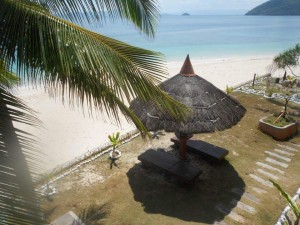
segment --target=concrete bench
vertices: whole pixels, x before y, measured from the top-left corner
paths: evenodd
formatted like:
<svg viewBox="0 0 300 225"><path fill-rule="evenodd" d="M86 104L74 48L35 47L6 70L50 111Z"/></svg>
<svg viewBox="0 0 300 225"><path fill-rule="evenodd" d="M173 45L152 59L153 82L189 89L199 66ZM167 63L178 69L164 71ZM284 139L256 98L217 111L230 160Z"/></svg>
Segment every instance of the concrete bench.
<svg viewBox="0 0 300 225"><path fill-rule="evenodd" d="M225 149L208 143L203 141L190 139L191 140L187 140L187 151L194 152L192 153L198 154L212 161L220 161L224 159L227 154L228 156L229 151ZM179 144L179 139L176 137L174 137L170 139L173 142L177 145Z"/></svg>
<svg viewBox="0 0 300 225"><path fill-rule="evenodd" d="M138 158L142 163L143 165L157 168L165 172L174 176L185 183L192 183L202 172L201 170L192 166L186 162L171 156L167 153L153 150L149 150L145 152L138 156Z"/></svg>

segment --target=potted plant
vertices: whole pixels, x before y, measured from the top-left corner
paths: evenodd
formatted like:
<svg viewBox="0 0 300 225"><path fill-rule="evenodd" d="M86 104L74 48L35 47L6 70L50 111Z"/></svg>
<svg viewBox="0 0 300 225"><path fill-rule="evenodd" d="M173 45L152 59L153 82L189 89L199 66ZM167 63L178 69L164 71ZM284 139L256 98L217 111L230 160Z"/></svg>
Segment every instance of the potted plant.
<svg viewBox="0 0 300 225"><path fill-rule="evenodd" d="M109 139L113 148L111 152L109 153L109 157L114 160L115 160L121 157L121 152L117 150L116 149L117 145L121 144L120 137L120 132L115 133L117 134L112 133L114 134L108 136Z"/></svg>
<svg viewBox="0 0 300 225"><path fill-rule="evenodd" d="M270 135L275 139L280 140L285 140L293 136L293 135L297 133L298 129L298 125L296 121L292 118L288 116L287 115L287 106L289 101L289 97L285 97L285 102L284 109L281 113L276 115L276 114L260 119L259 124L259 129L264 132Z"/></svg>

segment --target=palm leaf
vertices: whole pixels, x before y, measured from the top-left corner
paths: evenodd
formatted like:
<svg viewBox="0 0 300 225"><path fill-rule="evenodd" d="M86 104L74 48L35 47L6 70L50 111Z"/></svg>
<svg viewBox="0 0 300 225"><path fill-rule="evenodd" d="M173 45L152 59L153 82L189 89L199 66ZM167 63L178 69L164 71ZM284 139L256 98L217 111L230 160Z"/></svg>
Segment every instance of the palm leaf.
<svg viewBox="0 0 300 225"><path fill-rule="evenodd" d="M124 19L131 22L140 30L146 34L150 36L154 36L155 30L156 25L159 17L159 12L157 6L157 0L86 0L32 0L27 2L35 3L36 5L41 6L49 12L54 15L64 18L73 22L82 23L86 21L89 22L96 20L104 23L107 17L112 20L120 19ZM19 2L25 2L24 0Z"/></svg>
<svg viewBox="0 0 300 225"><path fill-rule="evenodd" d="M17 76L9 71L5 62L1 61L0 62L0 84L4 89L4 87L10 89L17 84L19 80Z"/></svg>
<svg viewBox="0 0 300 225"><path fill-rule="evenodd" d="M166 73L162 68L163 64L162 57L157 53L134 47L92 32L52 15L57 15L75 22L89 21L95 19L104 20L106 10L109 17L114 19L119 17L133 22L140 30L149 35L153 35L158 13L153 0L126 0L122 1L114 0L0 0L0 62L5 62L7 66L2 72L2 85L0 85L0 173L0 215L2 224L41 224L38 203L39 199L33 189L33 183L30 173L38 170L36 163L39 156L34 146L35 140L27 133L14 128L12 121L36 126L37 121L30 110L17 98L9 93L6 88L12 85L7 81L12 79L12 69L15 65L19 77L43 84L55 93L60 93L62 97L69 97L73 104L76 99L79 105L87 104L107 113L118 121L119 110L142 131L146 131L145 127L127 106L124 102L130 102L136 95L145 100L152 100L163 109L168 110L175 118L182 118L185 114L181 105L159 90L156 86Z"/></svg>
<svg viewBox="0 0 300 225"><path fill-rule="evenodd" d="M117 132L115 138L118 142L120 136L120 132Z"/></svg>
<svg viewBox="0 0 300 225"><path fill-rule="evenodd" d="M108 212L108 204L106 203L100 205L93 202L94 203L92 203L81 210L78 216L84 224L94 225L98 224L102 224L99 222L104 219L107 216Z"/></svg>
<svg viewBox="0 0 300 225"><path fill-rule="evenodd" d="M108 137L111 143L113 143L114 140L112 136L110 135L108 135Z"/></svg>
<svg viewBox="0 0 300 225"><path fill-rule="evenodd" d="M280 186L280 185L275 182L271 180L270 180L275 187L277 188L281 195L285 198L288 203L288 204L294 213L297 219L299 219L300 217L300 209L297 204L288 193L283 190Z"/></svg>
<svg viewBox="0 0 300 225"><path fill-rule="evenodd" d="M20 123L27 124L31 126L36 126L40 122L32 115L32 111L22 103L22 101L11 94L0 86L0 171L0 224L42 224L41 214L39 208L39 201L38 194L34 192L33 178L38 176L35 172L40 170L37 164L40 158L40 155L36 149L34 138L29 134L14 127L14 123Z"/></svg>
<svg viewBox="0 0 300 225"><path fill-rule="evenodd" d="M186 116L185 107L163 92L156 86L166 74L161 57L158 53L131 46L113 39L92 32L53 16L46 11L27 3L21 4L17 1L4 0L0 12L0 21L2 33L0 37L1 49L3 59L11 65L15 62L19 73L32 80L38 80L63 96L67 93L71 100L77 99L81 105L87 102L89 106L95 106L100 112L105 111L119 122L118 113L118 108L123 107L123 112L128 112L127 116L137 124L138 119L133 117L131 113L118 103L123 102L129 102L137 96L146 101L152 100L162 109L167 111L178 120ZM106 94L105 89L112 93L121 101L116 101L111 94ZM117 107L111 107L112 103ZM137 129L143 129L140 125Z"/></svg>

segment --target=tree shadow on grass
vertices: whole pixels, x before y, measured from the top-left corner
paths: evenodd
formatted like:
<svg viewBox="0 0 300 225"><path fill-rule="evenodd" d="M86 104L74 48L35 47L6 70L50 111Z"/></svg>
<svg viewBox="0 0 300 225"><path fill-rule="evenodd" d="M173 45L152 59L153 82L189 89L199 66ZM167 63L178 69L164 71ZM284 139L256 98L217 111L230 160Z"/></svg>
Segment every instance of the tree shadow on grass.
<svg viewBox="0 0 300 225"><path fill-rule="evenodd" d="M129 183L133 192L135 201L142 203L145 212L151 214L160 214L186 221L208 223L213 223L224 219L224 214L221 213L215 208L219 205L224 206L229 213L235 206L235 205L230 202L234 199L239 201L240 197L231 193L231 189L236 188L243 190L245 189L245 183L234 168L227 160L219 164L211 166L209 172L209 177L202 180L198 180L192 187L184 187L173 181L171 177L167 176L155 170L147 170L142 167L141 164L137 164L128 171L127 175L129 179Z"/></svg>
<svg viewBox="0 0 300 225"><path fill-rule="evenodd" d="M82 209L81 210L78 216L84 224L89 225L97 225L104 224L104 220L107 215L109 212L109 210L108 210L110 206L106 203L100 205L95 203L91 203L91 204Z"/></svg>

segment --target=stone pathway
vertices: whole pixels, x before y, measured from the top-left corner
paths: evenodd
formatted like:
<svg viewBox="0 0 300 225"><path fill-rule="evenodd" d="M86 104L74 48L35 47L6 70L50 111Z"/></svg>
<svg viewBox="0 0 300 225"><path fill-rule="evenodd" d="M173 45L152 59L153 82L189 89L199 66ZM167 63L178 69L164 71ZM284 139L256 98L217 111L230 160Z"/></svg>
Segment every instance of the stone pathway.
<svg viewBox="0 0 300 225"><path fill-rule="evenodd" d="M300 150L300 144L291 143L290 141L285 143L277 144L277 147L271 150L266 150L265 153L266 159L255 162L257 166L256 170L248 176L253 179L260 187L251 187L251 193L241 189L237 188L233 188L229 193L232 197L231 206L225 206L220 204L215 207L216 210L225 215L230 219L226 222L222 221L213 223L220 225L232 224L229 221L231 221L235 223L246 224L251 224L251 218L256 212L256 206L260 204L260 195L268 193L268 189L273 188L273 184L268 180L271 179L278 181L285 173L285 169L289 167L289 163L291 163L293 158ZM240 199L239 201L235 199ZM249 218L246 216L249 215Z"/></svg>

